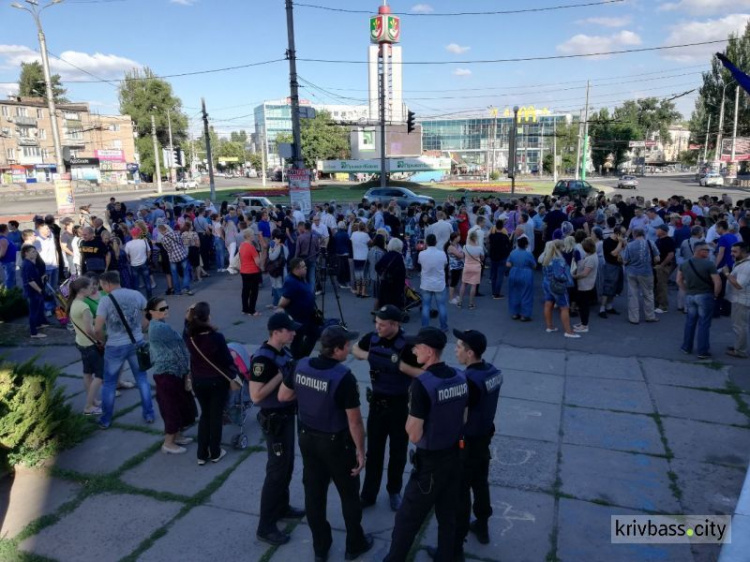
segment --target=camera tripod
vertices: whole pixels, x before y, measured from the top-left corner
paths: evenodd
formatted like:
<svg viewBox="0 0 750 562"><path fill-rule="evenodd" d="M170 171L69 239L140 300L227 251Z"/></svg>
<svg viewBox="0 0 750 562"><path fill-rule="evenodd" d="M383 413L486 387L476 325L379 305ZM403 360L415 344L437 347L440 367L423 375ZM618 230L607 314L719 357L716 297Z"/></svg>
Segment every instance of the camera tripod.
<svg viewBox="0 0 750 562"><path fill-rule="evenodd" d="M320 285L321 294L321 311L325 319L326 291L327 283L330 282L337 305L340 318L340 325L347 329L347 324L344 318L341 304L338 284L335 274L338 270L338 256L329 256L326 251L322 251L318 257L317 262L317 278Z"/></svg>

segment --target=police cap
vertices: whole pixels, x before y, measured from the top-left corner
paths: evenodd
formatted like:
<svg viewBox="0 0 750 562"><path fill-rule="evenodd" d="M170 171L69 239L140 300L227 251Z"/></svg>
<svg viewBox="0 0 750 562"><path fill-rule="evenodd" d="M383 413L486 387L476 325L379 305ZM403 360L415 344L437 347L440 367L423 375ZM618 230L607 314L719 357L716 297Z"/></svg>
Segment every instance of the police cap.
<svg viewBox="0 0 750 562"><path fill-rule="evenodd" d="M347 341L356 341L359 337L359 332L350 331L343 327L337 325L335 326L330 326L323 331L320 337L320 343L322 348L331 349L343 348Z"/></svg>
<svg viewBox="0 0 750 562"><path fill-rule="evenodd" d="M454 329L453 332L456 338L464 342L464 345L473 351L476 357L481 357L486 350L487 346L487 341L484 334L476 330L468 330L462 331Z"/></svg>
<svg viewBox="0 0 750 562"><path fill-rule="evenodd" d="M434 349L442 351L445 347L447 343L447 338L444 332L435 327L422 327L415 336L409 336L406 338L406 342L412 345L423 344Z"/></svg>
<svg viewBox="0 0 750 562"><path fill-rule="evenodd" d="M268 331L271 332L284 329L292 331L298 331L302 326L302 324L297 323L285 312L274 313L269 319L267 326Z"/></svg>
<svg viewBox="0 0 750 562"><path fill-rule="evenodd" d="M393 321L401 323L403 320L403 314L401 310L397 307L393 305L385 305L380 308L376 311L371 312L379 319Z"/></svg>

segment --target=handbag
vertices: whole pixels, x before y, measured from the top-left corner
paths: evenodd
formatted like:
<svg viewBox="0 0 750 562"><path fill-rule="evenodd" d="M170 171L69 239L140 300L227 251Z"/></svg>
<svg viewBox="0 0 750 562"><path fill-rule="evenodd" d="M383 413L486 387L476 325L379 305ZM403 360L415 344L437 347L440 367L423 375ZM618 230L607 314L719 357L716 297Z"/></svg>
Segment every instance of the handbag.
<svg viewBox="0 0 750 562"><path fill-rule="evenodd" d="M211 366L226 379L230 382L230 389L233 391L237 391L241 390L243 385L242 381L237 374L233 379L226 374L207 358L195 343L193 338L191 336L190 341L193 347L199 354L204 360L207 363ZM192 378L190 383L192 387Z"/></svg>
<svg viewBox="0 0 750 562"><path fill-rule="evenodd" d="M112 294L108 295L108 296L112 302L124 326L132 344L136 345L136 355L138 366L141 371L146 371L152 367L152 364L150 354L150 345L146 342L142 342L139 346L134 337L132 331L117 301Z"/></svg>
<svg viewBox="0 0 750 562"><path fill-rule="evenodd" d="M78 330L80 332L95 345L98 353L103 356L105 350L104 345L100 342L90 337L87 332L79 327L76 323L71 316L70 320L73 324Z"/></svg>

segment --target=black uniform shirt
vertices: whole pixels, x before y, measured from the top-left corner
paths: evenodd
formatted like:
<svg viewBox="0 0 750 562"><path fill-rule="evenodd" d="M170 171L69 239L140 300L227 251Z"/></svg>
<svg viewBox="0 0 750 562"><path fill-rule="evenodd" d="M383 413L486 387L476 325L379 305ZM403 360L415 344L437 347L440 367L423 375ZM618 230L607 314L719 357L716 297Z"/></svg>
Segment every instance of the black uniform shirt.
<svg viewBox="0 0 750 562"><path fill-rule="evenodd" d="M268 357L262 356L254 355L252 359L250 371L251 375L250 381L265 384L271 381L279 371L278 367L274 361ZM264 342L261 347L271 351L277 356L282 356L284 353L275 349L266 342Z"/></svg>
<svg viewBox="0 0 750 562"><path fill-rule="evenodd" d="M409 394L409 414L414 417L419 419L426 420L430 412L431 404L430 398L426 390L422 384L418 379L414 379L410 387ZM447 379L455 376L455 369L449 367L443 362L431 366L426 370L438 377Z"/></svg>
<svg viewBox="0 0 750 562"><path fill-rule="evenodd" d="M469 400L468 404L470 408L478 406L481 396L481 391L472 380L467 377L468 390L469 394ZM467 366L467 370L471 369L479 371L490 370L491 365L482 360L482 361Z"/></svg>
<svg viewBox="0 0 750 562"><path fill-rule="evenodd" d="M357 381L353 373L349 370L338 385L334 399L336 406L344 410L359 408L360 404L359 391ZM321 356L310 359L310 366L316 369L324 370L333 368L340 363L333 359ZM290 389L294 389L294 381L296 372L291 369L289 373L283 380L284 384Z"/></svg>
<svg viewBox="0 0 750 562"><path fill-rule="evenodd" d="M419 368L420 366L413 352L413 346L405 345L400 354L399 359L407 364L407 365ZM378 336L374 331L366 334L360 339L357 345L362 351L369 352L372 335ZM390 339L381 338L379 344L385 348L392 348L399 335L398 333L397 335Z"/></svg>

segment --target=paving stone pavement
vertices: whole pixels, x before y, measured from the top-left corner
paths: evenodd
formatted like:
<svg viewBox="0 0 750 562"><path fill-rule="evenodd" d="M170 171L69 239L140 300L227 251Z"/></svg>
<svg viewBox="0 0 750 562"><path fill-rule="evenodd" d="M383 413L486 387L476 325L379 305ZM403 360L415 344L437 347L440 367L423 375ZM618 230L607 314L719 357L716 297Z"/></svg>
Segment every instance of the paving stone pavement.
<svg viewBox="0 0 750 562"><path fill-rule="evenodd" d="M740 389L750 389L749 375L739 362L703 364L687 361L677 350L683 317L676 314L663 315L659 326L629 326L622 317L592 321L592 332L574 342L544 331L538 321L522 325L509 320L505 301L484 300L476 311L449 309L450 327L479 329L488 334L489 347L485 355L505 372L489 474L494 514L490 521L491 545L482 546L470 535L464 548L470 557L487 561L714 561L720 549L683 545L612 545L610 539L610 514L734 513L750 456L750 397ZM159 451L161 417L152 427L142 423L138 391L128 390L117 401L113 428L95 433L39 470L21 471L0 484L0 546L62 562L232 559L273 561L312 560L311 536L305 521L289 527L292 541L276 550L256 540L260 492L265 466L265 451L253 410L246 424L251 449L231 451L219 465L196 466L194 444L184 456L166 456ZM212 320L231 339L247 344L251 350L263 341L267 316L247 319L227 299L228 294L239 301L239 279L215 278L200 285L195 298L169 297L172 324L178 329L186 307L200 299L213 303ZM41 352L42 359L60 366L66 375L58 380L75 412L84 406L79 357L71 345L8 349L11 359L23 360ZM364 511L363 527L376 535L375 548L359 560L382 560L389 545L394 520L383 489L376 505ZM356 299L344 291L341 296L346 319L352 329L369 330L372 301ZM338 498L332 486L328 496L328 516L334 533L331 561L343 560L345 532ZM418 562L430 560L422 547L437 542L434 516L427 524L413 559ZM291 490L292 504L303 507L302 457L297 455ZM351 358L346 361L359 380L362 396L369 377L367 365ZM717 321L715 349L729 341L727 320ZM451 334L444 358L454 365L455 339ZM612 346L609 338L615 329L624 334L622 346ZM228 445L237 427L224 427L224 440ZM261 291L260 310L270 301L267 287ZM415 332L418 323L413 319L404 329ZM737 533L750 518L737 519ZM328 313L335 308L330 293L327 298Z"/></svg>

